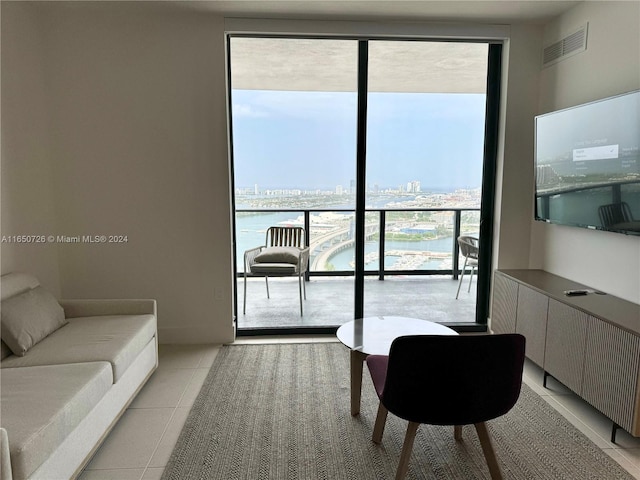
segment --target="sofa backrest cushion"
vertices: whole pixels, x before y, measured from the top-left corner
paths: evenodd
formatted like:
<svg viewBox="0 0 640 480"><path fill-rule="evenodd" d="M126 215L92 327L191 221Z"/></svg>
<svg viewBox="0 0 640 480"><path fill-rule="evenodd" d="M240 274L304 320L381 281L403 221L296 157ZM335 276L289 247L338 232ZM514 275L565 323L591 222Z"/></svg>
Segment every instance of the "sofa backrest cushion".
<svg viewBox="0 0 640 480"><path fill-rule="evenodd" d="M55 298L40 286L36 287L2 301L0 316L0 335L2 339L15 355L24 356L29 349L68 322L65 318L64 311Z"/></svg>
<svg viewBox="0 0 640 480"><path fill-rule="evenodd" d="M7 274L0 276L0 300L4 300L28 290L32 289L38 286L39 282L37 278L32 275L24 273L16 272ZM5 342L0 339L0 360L4 359L12 354L11 349L7 346Z"/></svg>
<svg viewBox="0 0 640 480"><path fill-rule="evenodd" d="M4 301L9 298L34 288L40 285L38 279L32 275L16 272L7 274L0 276L0 300Z"/></svg>

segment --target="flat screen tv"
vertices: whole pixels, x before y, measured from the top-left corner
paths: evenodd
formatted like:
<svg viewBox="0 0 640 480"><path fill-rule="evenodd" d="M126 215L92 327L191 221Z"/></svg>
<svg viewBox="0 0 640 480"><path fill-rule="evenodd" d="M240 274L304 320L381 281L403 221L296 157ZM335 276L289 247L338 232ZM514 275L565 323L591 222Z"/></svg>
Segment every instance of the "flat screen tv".
<svg viewBox="0 0 640 480"><path fill-rule="evenodd" d="M635 91L535 117L535 219L544 222L617 232L632 235L640 235L640 91Z"/></svg>

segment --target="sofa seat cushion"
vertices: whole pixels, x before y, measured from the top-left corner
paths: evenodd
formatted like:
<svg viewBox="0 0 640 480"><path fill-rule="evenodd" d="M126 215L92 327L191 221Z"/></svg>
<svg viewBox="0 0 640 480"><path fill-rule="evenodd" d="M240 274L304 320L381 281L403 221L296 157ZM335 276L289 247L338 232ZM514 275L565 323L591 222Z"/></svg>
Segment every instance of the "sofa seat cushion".
<svg viewBox="0 0 640 480"><path fill-rule="evenodd" d="M30 367L3 370L0 376L2 413L1 426L7 430L13 474L14 478L28 478L56 449L60 444L80 423L112 387L112 369L108 362L93 362L87 363Z"/></svg>
<svg viewBox="0 0 640 480"><path fill-rule="evenodd" d="M156 317L152 315L120 315L118 316L101 316L70 318L69 323L53 333L32 348L24 357L10 356L2 360L1 366L3 369L18 367L74 363L101 361L109 362L112 366L114 383L118 381L144 348L155 335L156 329Z"/></svg>

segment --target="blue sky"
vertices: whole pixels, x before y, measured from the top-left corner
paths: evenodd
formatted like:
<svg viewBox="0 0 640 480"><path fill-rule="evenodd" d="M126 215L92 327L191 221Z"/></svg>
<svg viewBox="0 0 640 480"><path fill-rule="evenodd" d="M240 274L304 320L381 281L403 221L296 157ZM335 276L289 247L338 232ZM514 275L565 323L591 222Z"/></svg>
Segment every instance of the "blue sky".
<svg viewBox="0 0 640 480"><path fill-rule="evenodd" d="M232 90L235 184L237 188L252 187L256 182L260 189L271 188L335 189L338 184L348 188L350 180L355 179L357 94L349 92L316 92ZM447 191L459 188L478 188L481 184L484 127L485 94L369 93L368 105L367 180L370 186L395 187L413 180L420 180L423 192L430 189Z"/></svg>

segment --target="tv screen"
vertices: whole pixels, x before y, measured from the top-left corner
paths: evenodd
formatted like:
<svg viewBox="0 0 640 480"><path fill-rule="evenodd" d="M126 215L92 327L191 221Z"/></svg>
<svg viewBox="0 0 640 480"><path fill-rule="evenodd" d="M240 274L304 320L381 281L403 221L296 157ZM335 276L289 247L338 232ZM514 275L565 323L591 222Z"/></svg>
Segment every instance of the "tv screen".
<svg viewBox="0 0 640 480"><path fill-rule="evenodd" d="M535 160L536 172L535 211L536 220L559 224L610 231L640 236L640 90L535 117Z"/></svg>

